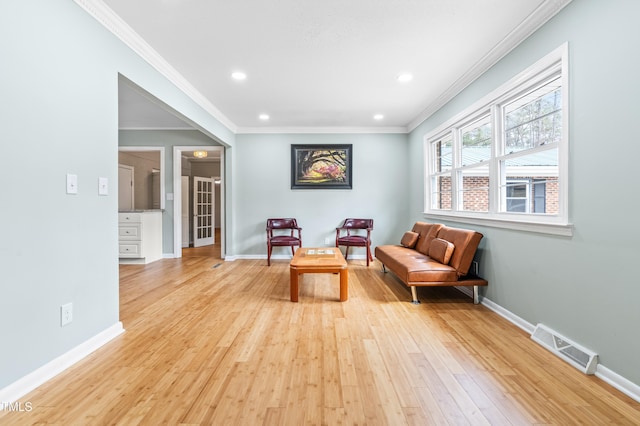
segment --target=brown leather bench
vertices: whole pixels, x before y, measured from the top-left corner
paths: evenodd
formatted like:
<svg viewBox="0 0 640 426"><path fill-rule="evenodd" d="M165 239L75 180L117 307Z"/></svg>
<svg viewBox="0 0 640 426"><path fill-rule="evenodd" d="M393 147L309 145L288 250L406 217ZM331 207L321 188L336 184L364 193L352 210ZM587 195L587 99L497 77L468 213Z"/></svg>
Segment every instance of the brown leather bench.
<svg viewBox="0 0 640 426"><path fill-rule="evenodd" d="M411 288L413 303L420 303L417 297L416 286L473 286L473 299L475 304L479 303L478 286L484 286L489 285L487 281L477 276L468 274L477 249L483 235L477 231L449 227L439 224L416 222L411 230L404 234L399 245L384 245L375 247L375 256L382 264L384 272L391 270L403 283Z"/></svg>

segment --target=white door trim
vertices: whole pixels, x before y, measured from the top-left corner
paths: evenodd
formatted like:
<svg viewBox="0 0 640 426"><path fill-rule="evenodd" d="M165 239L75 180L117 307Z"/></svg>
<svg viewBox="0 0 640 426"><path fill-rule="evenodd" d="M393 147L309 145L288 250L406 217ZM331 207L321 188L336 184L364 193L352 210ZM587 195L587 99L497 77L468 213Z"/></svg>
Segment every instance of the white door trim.
<svg viewBox="0 0 640 426"><path fill-rule="evenodd" d="M184 196L186 197L182 197L181 204L182 209L181 213L182 239L181 247L185 248L189 247L190 241L190 223L189 225L190 216L189 201L188 196ZM187 194L189 190L189 176L181 176L181 190L182 190L181 194Z"/></svg>

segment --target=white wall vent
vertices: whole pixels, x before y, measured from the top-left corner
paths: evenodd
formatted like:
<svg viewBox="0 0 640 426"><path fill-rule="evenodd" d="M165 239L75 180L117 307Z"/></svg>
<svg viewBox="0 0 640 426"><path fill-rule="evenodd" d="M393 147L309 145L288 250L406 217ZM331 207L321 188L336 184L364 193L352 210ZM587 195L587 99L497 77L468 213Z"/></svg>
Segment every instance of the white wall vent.
<svg viewBox="0 0 640 426"><path fill-rule="evenodd" d="M542 324L537 324L531 336L532 339L540 344L584 373L590 375L595 373L598 361L598 355L580 346L547 327Z"/></svg>

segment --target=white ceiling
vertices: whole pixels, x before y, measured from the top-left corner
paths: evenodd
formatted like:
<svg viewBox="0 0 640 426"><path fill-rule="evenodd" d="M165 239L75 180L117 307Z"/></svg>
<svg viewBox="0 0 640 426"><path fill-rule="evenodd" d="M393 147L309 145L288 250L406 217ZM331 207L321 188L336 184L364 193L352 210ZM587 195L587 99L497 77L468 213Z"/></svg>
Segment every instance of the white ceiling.
<svg viewBox="0 0 640 426"><path fill-rule="evenodd" d="M385 131L409 131L457 93L563 7L569 0L278 0L103 0L106 4L161 56L210 106L220 120L235 132L272 131L290 129L355 128ZM121 89L121 127L179 127L185 124L128 87ZM415 78L407 84L395 80L400 72L411 72ZM239 70L248 74L245 81L234 81L230 73ZM269 114L270 120L265 122L257 118L260 113ZM373 114L384 114L384 119L375 121Z"/></svg>

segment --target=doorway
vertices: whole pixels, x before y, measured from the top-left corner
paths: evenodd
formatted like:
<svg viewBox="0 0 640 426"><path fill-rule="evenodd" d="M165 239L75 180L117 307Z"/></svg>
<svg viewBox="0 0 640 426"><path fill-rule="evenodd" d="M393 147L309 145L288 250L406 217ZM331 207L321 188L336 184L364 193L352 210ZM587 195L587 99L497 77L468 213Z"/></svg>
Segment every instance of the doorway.
<svg viewBox="0 0 640 426"><path fill-rule="evenodd" d="M134 200L134 168L128 165L118 164L118 207L119 211L127 211L134 210L135 203Z"/></svg>
<svg viewBox="0 0 640 426"><path fill-rule="evenodd" d="M217 253L217 258L224 259L225 255L225 188L224 181L225 171L224 166L225 162L224 147L220 146L174 146L174 157L173 161L174 179L174 254L176 258L185 256L189 253L199 251L207 247L183 249L185 239L183 235L187 228L184 217L183 206L189 199L189 192L183 188L183 177L184 169L189 166L189 158L195 150L206 150L208 156L219 159L219 178L212 179L212 184L215 189L213 193L219 194L219 201L215 210L219 212L212 224L212 239L216 243L210 246L211 253Z"/></svg>

